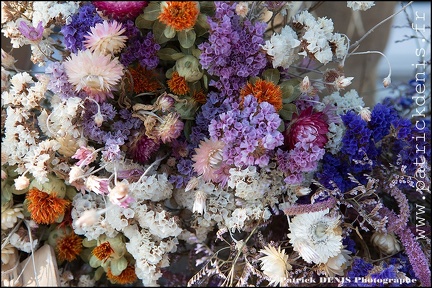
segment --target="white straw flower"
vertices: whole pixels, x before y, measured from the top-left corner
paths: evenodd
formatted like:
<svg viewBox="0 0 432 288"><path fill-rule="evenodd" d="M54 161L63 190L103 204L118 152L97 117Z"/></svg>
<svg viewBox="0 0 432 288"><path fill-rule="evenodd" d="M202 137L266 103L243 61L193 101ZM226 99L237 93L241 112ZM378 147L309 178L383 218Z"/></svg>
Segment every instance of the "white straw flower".
<svg viewBox="0 0 432 288"><path fill-rule="evenodd" d="M293 249L298 252L305 261L309 263L313 262L317 264L326 263L330 257L337 256L340 252L342 248L342 241L341 230L339 224L339 217L326 216L330 209L327 209L322 211L306 213L295 216L290 224L290 232L288 235L291 244L293 244Z"/></svg>
<svg viewBox="0 0 432 288"><path fill-rule="evenodd" d="M123 47L124 49L127 38L127 36L121 36L126 30L126 28L122 28L122 24L114 20L110 22L104 19L103 23L97 23L95 26L90 28L91 32L85 36L84 46L92 51L96 51L106 55L109 54L114 54L120 52Z"/></svg>
<svg viewBox="0 0 432 288"><path fill-rule="evenodd" d="M281 247L276 248L270 245L259 251L266 255L258 259L261 261L261 266L263 273L269 277L270 281L269 286L273 284L277 285L283 283L287 277L288 271L292 269L292 267L288 262L288 256L285 252L285 250L281 251Z"/></svg>

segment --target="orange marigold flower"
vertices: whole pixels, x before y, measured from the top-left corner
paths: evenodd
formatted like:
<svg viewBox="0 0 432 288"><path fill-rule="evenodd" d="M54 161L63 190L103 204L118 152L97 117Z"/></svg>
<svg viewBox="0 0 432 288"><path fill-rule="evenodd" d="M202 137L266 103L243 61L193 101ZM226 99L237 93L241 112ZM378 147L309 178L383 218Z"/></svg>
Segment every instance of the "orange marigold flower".
<svg viewBox="0 0 432 288"><path fill-rule="evenodd" d="M173 93L179 95L184 95L188 93L189 91L189 87L184 77L178 75L180 74L176 71L173 74L171 79L167 81L168 86L172 92Z"/></svg>
<svg viewBox="0 0 432 288"><path fill-rule="evenodd" d="M31 217L37 224L50 224L54 223L56 219L65 213L67 207L70 203L70 201L57 197L55 193L48 194L36 188L31 188L25 197L29 201L28 207Z"/></svg>
<svg viewBox="0 0 432 288"><path fill-rule="evenodd" d="M259 79L253 84L248 82L246 86L240 91L240 95L242 98L242 103L246 96L252 94L258 101L260 103L265 101L273 105L276 110L277 111L281 110L283 105L282 100L282 91L280 87L272 82Z"/></svg>
<svg viewBox="0 0 432 288"><path fill-rule="evenodd" d="M109 258L114 252L114 251L109 242L107 242L109 241L105 242L96 247L92 250L92 254L100 260L105 260Z"/></svg>
<svg viewBox="0 0 432 288"><path fill-rule="evenodd" d="M121 285L134 283L137 279L137 276L135 272L135 268L133 265L129 264L118 276L113 275L110 268L108 268L107 274L107 278L114 284L121 284Z"/></svg>
<svg viewBox="0 0 432 288"><path fill-rule="evenodd" d="M157 78L157 74L152 70L148 70L143 67L139 65L135 68L129 68L133 81L133 89L135 93L140 94L138 93L149 92L154 92L162 88L162 86L160 82L159 82Z"/></svg>
<svg viewBox="0 0 432 288"><path fill-rule="evenodd" d="M161 2L162 10L158 18L161 22L171 27L176 31L180 31L192 28L195 24L199 13L198 7L196 2L190 1L169 1L165 2Z"/></svg>
<svg viewBox="0 0 432 288"><path fill-rule="evenodd" d="M73 232L69 233L71 234L67 234L59 239L56 244L57 244L55 248L59 259L61 261L67 260L66 261L70 262L76 259L79 254L82 250L83 246L82 245L82 238L77 235Z"/></svg>

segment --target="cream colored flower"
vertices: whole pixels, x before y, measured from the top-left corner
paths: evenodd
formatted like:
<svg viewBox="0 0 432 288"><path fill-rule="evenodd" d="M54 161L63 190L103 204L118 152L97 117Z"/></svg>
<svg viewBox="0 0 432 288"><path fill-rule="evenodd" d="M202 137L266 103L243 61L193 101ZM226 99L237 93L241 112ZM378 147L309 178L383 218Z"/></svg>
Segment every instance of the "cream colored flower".
<svg viewBox="0 0 432 288"><path fill-rule="evenodd" d="M276 248L270 245L259 251L266 255L258 259L261 261L261 268L264 274L270 278L269 287L273 284L278 285L285 281L288 275L288 271L292 270L292 266L288 263L288 258L289 258L287 254L285 254L285 250L281 251L281 247Z"/></svg>
<svg viewBox="0 0 432 288"><path fill-rule="evenodd" d="M394 233L384 233L376 232L372 235L371 240L371 242L383 252L388 255L390 255L398 252L401 251L401 246Z"/></svg>
<svg viewBox="0 0 432 288"><path fill-rule="evenodd" d="M206 211L206 202L207 196L205 192L203 191L198 190L195 194L195 200L193 206L193 213L197 212L200 214L204 214Z"/></svg>
<svg viewBox="0 0 432 288"><path fill-rule="evenodd" d="M313 262L317 264L326 263L330 257L338 256L342 248L342 231L339 225L339 220L340 216L336 217L332 216L327 216L329 209L321 211L301 214L294 217L290 224L290 229L291 233L288 233L289 241L293 246L294 251L297 251L304 260L309 263Z"/></svg>
<svg viewBox="0 0 432 288"><path fill-rule="evenodd" d="M83 38L87 39L83 42L85 47L93 52L96 51L106 55L110 54L114 54L120 52L125 46L127 36L121 36L126 30L126 28L122 28L122 24L114 20L110 22L104 19L103 23L98 23L93 27L90 28L91 32Z"/></svg>
<svg viewBox="0 0 432 288"><path fill-rule="evenodd" d="M344 249L338 254L339 255L329 258L328 260L325 264L321 264L319 268L320 268L320 270L324 271L327 277L333 277L336 275L342 276L344 275L344 271L347 267L352 257L348 255L351 254L351 251Z"/></svg>
<svg viewBox="0 0 432 288"><path fill-rule="evenodd" d="M115 87L119 82L124 73L123 69L123 65L119 62L118 58L111 59L109 55L104 55L99 52L92 52L88 49L83 51L78 51L78 54L72 54L64 63L65 71L68 77L68 81L75 86L76 92L85 91L90 97L99 102L104 102L107 97L113 98L112 91L116 91Z"/></svg>

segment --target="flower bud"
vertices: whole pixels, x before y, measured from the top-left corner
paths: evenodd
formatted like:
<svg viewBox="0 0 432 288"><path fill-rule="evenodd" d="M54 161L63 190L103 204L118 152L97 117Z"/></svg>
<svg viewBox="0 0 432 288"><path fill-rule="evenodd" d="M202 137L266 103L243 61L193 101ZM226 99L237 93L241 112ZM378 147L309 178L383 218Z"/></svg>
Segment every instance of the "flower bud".
<svg viewBox="0 0 432 288"><path fill-rule="evenodd" d="M75 224L79 227L83 227L90 226L94 224L98 221L99 217L97 216L99 216L96 210L95 209L91 209L83 212L81 216L75 221Z"/></svg>
<svg viewBox="0 0 432 288"><path fill-rule="evenodd" d="M392 233L384 233L376 232L372 235L371 239L372 243L376 246L384 253L388 255L394 254L402 250L399 242L396 238L396 236Z"/></svg>
<svg viewBox="0 0 432 288"><path fill-rule="evenodd" d="M199 80L202 78L203 74L199 67L200 66L199 61L197 58L191 55L186 55L176 61L175 69L179 74L179 76L184 77L187 82L194 82Z"/></svg>
<svg viewBox="0 0 432 288"><path fill-rule="evenodd" d="M198 190L195 194L195 200L193 206L193 213L197 212L200 214L204 214L206 211L206 199L207 197L205 192Z"/></svg>
<svg viewBox="0 0 432 288"><path fill-rule="evenodd" d="M371 119L371 110L370 112L369 107L363 107L359 113L360 116L364 121L369 122Z"/></svg>
<svg viewBox="0 0 432 288"><path fill-rule="evenodd" d="M15 184L15 188L18 190L22 190L28 187L30 183L29 179L26 176L22 175L14 179Z"/></svg>
<svg viewBox="0 0 432 288"><path fill-rule="evenodd" d="M389 75L388 77L384 78L383 83L383 85L386 89L391 83L391 79Z"/></svg>

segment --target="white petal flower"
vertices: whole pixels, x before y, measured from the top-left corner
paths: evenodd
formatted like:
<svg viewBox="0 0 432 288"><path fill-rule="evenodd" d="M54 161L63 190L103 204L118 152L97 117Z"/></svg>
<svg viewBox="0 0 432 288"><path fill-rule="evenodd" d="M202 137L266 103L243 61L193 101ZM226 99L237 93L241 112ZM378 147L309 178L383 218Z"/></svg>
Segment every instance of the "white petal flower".
<svg viewBox="0 0 432 288"><path fill-rule="evenodd" d="M337 256L340 252L342 248L342 241L341 230L339 224L339 217L325 216L330 211L328 209L321 211L301 214L294 217L290 224L290 229L291 233L287 235L290 239L289 243L293 244L293 249L298 252L305 261L309 263L313 262L317 264L326 263L330 257Z"/></svg>
<svg viewBox="0 0 432 288"><path fill-rule="evenodd" d="M344 271L347 267L352 257L348 255L351 254L351 251L344 249L338 254L339 255L329 258L328 260L325 264L321 264L320 269L324 271L328 277L333 277L336 275L342 276L344 275Z"/></svg>
<svg viewBox="0 0 432 288"><path fill-rule="evenodd" d="M260 258L261 263L261 267L263 271L263 273L269 277L270 281L269 285L275 284L276 285L280 284L285 281L288 274L288 271L292 269L292 266L288 262L288 256L285 252L285 250L281 250L281 248L276 249L275 247L269 245L260 251L260 253L267 255Z"/></svg>

